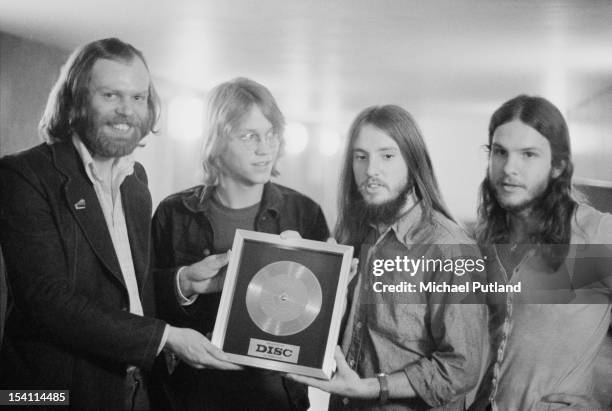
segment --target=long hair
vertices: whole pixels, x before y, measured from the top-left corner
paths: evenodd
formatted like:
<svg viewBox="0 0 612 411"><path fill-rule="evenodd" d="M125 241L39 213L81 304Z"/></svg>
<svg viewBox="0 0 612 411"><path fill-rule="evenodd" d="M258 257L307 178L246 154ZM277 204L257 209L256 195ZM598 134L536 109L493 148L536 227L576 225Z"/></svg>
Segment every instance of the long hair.
<svg viewBox="0 0 612 411"><path fill-rule="evenodd" d="M348 244L358 247L364 240L369 230L368 226L361 218L362 213L356 212L355 205L360 203L361 195L356 184L353 169L353 148L360 131L364 126L368 124L377 128L386 134L396 142L408 169L408 185L413 187L414 194L420 203L423 212L421 221L415 229L414 233L426 233L433 220L433 210L437 211L454 221L444 202L440 193L430 157L421 132L413 117L404 109L395 105L385 105L366 108L356 118L351 125L341 174L338 218L335 230L336 239L341 243Z"/></svg>
<svg viewBox="0 0 612 411"><path fill-rule="evenodd" d="M490 120L488 132L488 147L490 148L495 130L502 125L515 120L519 120L537 131L549 141L552 153L551 166L562 171L559 176L551 179L540 201L535 204L531 215L535 225L528 240L530 244L542 244L542 254L551 268L557 269L566 256L568 247L562 247L569 244L571 236L571 220L577 205L572 189L573 168L568 128L561 112L550 102L543 98L524 95L520 95L504 103L495 111ZM488 173L480 187L480 199L478 209L479 222L477 228L477 237L480 244L499 244L508 243L510 231L508 213L498 202L492 187Z"/></svg>
<svg viewBox="0 0 612 411"><path fill-rule="evenodd" d="M230 81L225 82L215 87L210 93L208 104L208 117L206 137L202 153L202 165L204 177L204 184L208 186L216 186L219 182L219 177L221 172L219 158L227 146L227 140L235 129L239 127L241 122L255 105L259 108L280 138L279 154L276 160L281 156L284 145L283 135L285 124L285 119L270 91L264 86L247 78L236 78ZM275 162L272 172L272 176L279 175Z"/></svg>
<svg viewBox="0 0 612 411"><path fill-rule="evenodd" d="M45 142L52 143L67 140L76 132L78 125L86 122L89 112L89 83L93 66L100 59L105 59L128 63L132 62L134 58L138 58L148 67L142 52L131 45L116 38L108 38L89 43L75 50L63 66L56 82L50 93L45 110L39 124L39 135ZM149 85L148 102L148 121L145 125L147 132L157 132L154 128L159 118L160 110L160 99L151 81Z"/></svg>

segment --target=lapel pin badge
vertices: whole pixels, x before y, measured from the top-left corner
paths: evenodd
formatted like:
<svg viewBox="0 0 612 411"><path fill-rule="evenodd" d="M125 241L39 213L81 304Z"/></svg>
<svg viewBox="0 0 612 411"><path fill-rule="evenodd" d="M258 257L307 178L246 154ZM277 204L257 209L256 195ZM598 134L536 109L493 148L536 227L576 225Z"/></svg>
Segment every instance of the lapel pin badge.
<svg viewBox="0 0 612 411"><path fill-rule="evenodd" d="M79 201L74 204L75 209L78 210L82 210L86 208L86 203L84 199L80 199Z"/></svg>

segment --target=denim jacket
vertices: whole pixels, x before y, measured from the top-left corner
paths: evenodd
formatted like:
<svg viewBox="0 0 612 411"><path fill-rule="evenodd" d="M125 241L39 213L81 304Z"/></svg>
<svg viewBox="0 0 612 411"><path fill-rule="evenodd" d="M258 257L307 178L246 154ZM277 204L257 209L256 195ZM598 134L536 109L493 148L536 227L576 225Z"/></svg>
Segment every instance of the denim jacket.
<svg viewBox="0 0 612 411"><path fill-rule="evenodd" d="M209 255L226 251L214 249L214 234L210 218L210 205L213 187L197 186L167 197L161 202L154 215L152 228L154 256L153 261L159 296L166 296L159 287L175 287L175 275L179 267L192 264ZM267 402L266 396L275 397L281 402L288 396L291 402L289 409L308 409L307 388L283 379L281 384L279 374L247 369L239 372L227 372L211 370L199 371L189 370L184 366L178 369L172 377L174 388L180 387L179 392L174 391L175 397L202 397L199 399L187 399L188 403L180 402L178 407L182 409L239 409L244 406L278 407L279 402ZM270 182L265 184L259 211L255 220L255 231L278 234L286 230L296 230L303 238L324 241L329 237L329 230L320 206L307 197L289 188ZM175 326L193 328L205 335L213 331L221 293L199 295L194 304L184 307L179 304L178 298L158 298L159 316ZM200 380L202 384L189 387L189 384L198 384L193 380ZM239 386L245 389L238 395Z"/></svg>

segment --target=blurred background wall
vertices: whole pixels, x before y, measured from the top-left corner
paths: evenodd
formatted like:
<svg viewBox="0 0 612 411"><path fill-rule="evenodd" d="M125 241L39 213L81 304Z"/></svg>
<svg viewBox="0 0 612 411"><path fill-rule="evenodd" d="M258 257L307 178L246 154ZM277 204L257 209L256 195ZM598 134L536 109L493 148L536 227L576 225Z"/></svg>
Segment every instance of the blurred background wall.
<svg viewBox="0 0 612 411"><path fill-rule="evenodd" d="M40 142L37 132L37 126L49 93L70 50L6 33L0 31L0 155L10 154L30 147ZM442 116L438 108L415 116L423 131L444 196L452 212L464 223L471 224L475 219L478 186L483 177L486 164L486 152L483 146L486 142L489 116L497 106L491 106L490 112L462 107L460 103L455 107L446 108ZM145 139L146 147L137 150L138 158L145 166L149 175L150 187L155 205L169 194L199 183L201 177L199 164L206 91L188 87L154 75L154 79L163 103L160 132ZM279 162L280 176L277 180L310 196L321 204L330 224L335 222L336 214L337 184L346 136L352 117L348 116L332 126L312 120L298 122L288 116L289 123L287 151ZM612 202L606 200L612 190L612 73L609 84L579 101L568 101L569 109L565 111L571 134L577 181L600 207L612 211ZM189 127L194 127L189 116L195 103L196 135L189 135ZM173 130L169 113L178 103L178 118ZM285 102L281 96L278 102L282 110ZM283 95L270 86L273 93ZM188 126L180 121L191 122Z"/></svg>
<svg viewBox="0 0 612 411"><path fill-rule="evenodd" d="M612 211L612 3L600 1L469 1L397 2L386 0L285 2L278 0L216 2L212 1L104 2L62 0L48 3L25 0L18 3L0 0L0 157L38 144L37 126L49 92L66 57L75 46L103 37L117 36L144 50L163 104L159 134L146 137L146 146L136 152L147 171L154 205L169 194L199 183L199 152L202 145L203 115L206 94L214 85L237 76L247 76L269 87L288 119L287 152L279 163L279 182L303 192L321 204L331 227L335 221L338 176L348 127L357 113L368 105L393 103L402 105L412 113L423 130L443 194L453 214L469 226L475 221L478 188L486 166L487 127L490 115L502 102L521 93L541 95L556 103L568 120L574 155L576 181L597 208ZM604 381L612 369L612 347L607 344L598 367ZM603 383L599 389L612 398L612 387Z"/></svg>

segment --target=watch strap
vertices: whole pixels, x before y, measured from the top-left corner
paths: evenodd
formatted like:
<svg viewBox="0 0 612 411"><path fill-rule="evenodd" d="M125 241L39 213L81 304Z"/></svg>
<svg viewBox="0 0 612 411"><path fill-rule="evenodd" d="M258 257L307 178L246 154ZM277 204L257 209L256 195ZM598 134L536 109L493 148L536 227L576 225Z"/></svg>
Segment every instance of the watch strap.
<svg viewBox="0 0 612 411"><path fill-rule="evenodd" d="M379 382L380 388L379 395L378 399L380 404L385 404L387 401L389 397L388 379L386 373L380 373L376 375L376 376Z"/></svg>

